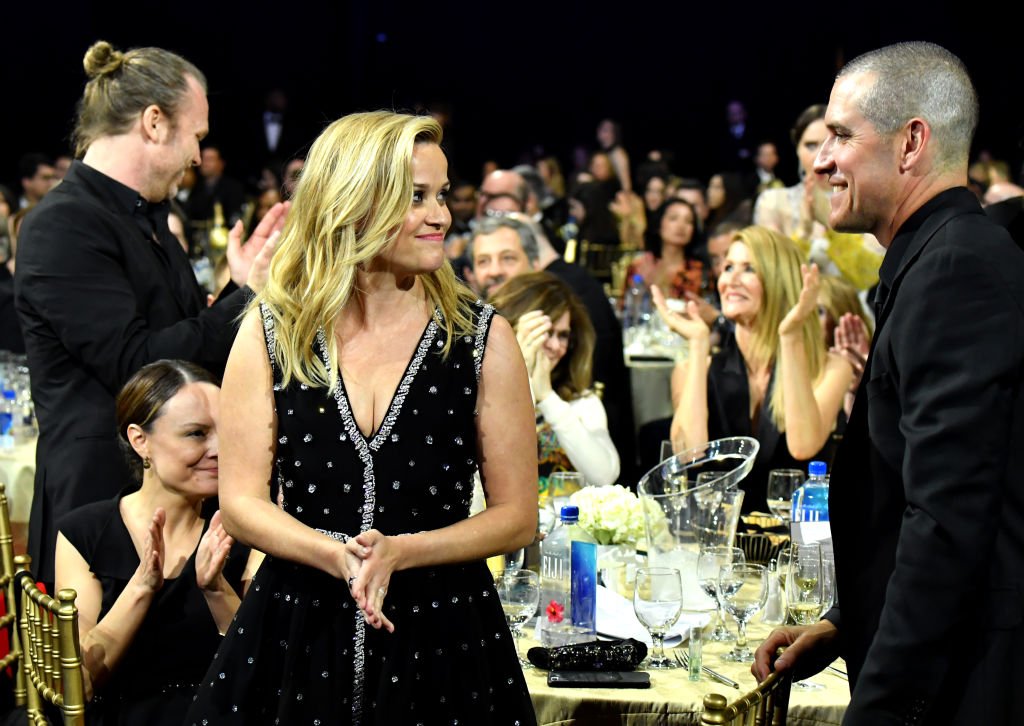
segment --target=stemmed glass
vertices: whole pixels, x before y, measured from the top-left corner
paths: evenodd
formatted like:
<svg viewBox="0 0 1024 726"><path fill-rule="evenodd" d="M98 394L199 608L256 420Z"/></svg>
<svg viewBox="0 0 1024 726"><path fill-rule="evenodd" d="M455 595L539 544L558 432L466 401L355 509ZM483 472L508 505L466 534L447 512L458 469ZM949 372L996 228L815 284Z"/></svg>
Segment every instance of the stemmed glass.
<svg viewBox="0 0 1024 726"><path fill-rule="evenodd" d="M522 569L525 561L525 548L521 548L504 554L504 571L516 571Z"/></svg>
<svg viewBox="0 0 1024 726"><path fill-rule="evenodd" d="M669 669L678 667L676 663L664 654L664 638L669 628L676 623L682 611L683 604L681 575L678 569L662 567L646 567L638 569L634 594L634 611L639 621L650 633L653 645L652 651L645 663L646 667L654 669Z"/></svg>
<svg viewBox="0 0 1024 726"><path fill-rule="evenodd" d="M754 564L734 564L721 567L719 579L719 592L725 603L726 609L737 620L738 630L735 648L722 657L726 660L733 662L752 662L754 653L747 647L746 625L753 616L764 607L767 598L768 574L765 566Z"/></svg>
<svg viewBox="0 0 1024 726"><path fill-rule="evenodd" d="M804 472L798 469L777 469L769 471L767 489L767 503L771 513L788 523L791 519L792 501L794 492L803 484L807 477Z"/></svg>
<svg viewBox="0 0 1024 726"><path fill-rule="evenodd" d="M809 625L819 621L822 609L822 559L820 543L805 543L807 544L791 543L790 550L789 574L787 586L787 609L790 616L797 625Z"/></svg>
<svg viewBox="0 0 1024 726"><path fill-rule="evenodd" d="M718 618L709 639L718 642L730 642L735 640L735 636L730 633L727 627L724 603L719 594L718 582L721 568L733 564L745 564L745 557L741 548L722 546L711 546L702 548L698 557L697 566L697 578L701 587L708 596L714 600L717 606Z"/></svg>
<svg viewBox="0 0 1024 726"><path fill-rule="evenodd" d="M522 627L536 612L539 604L540 588L539 576L534 571L521 570L506 570L495 576L495 584L507 623L516 641L516 652L521 666L525 669L534 667L520 654L520 641L522 633Z"/></svg>
<svg viewBox="0 0 1024 726"><path fill-rule="evenodd" d="M820 543L791 543L790 548L790 557L787 589L788 597L787 610L792 620L798 625L810 625L818 621L825 608L830 606L825 603L825 587L826 577ZM806 679L792 683L794 687L801 690L818 690L824 687L813 681ZM832 590L831 577L828 590Z"/></svg>

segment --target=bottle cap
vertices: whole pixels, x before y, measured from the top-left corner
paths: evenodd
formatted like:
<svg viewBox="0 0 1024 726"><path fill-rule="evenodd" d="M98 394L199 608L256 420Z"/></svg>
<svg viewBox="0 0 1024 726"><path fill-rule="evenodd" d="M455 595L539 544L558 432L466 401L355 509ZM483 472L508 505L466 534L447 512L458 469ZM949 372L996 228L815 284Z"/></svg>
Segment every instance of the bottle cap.
<svg viewBox="0 0 1024 726"><path fill-rule="evenodd" d="M819 461L811 461L808 467L808 472L810 476L825 476L827 472L827 466L825 462Z"/></svg>
<svg viewBox="0 0 1024 726"><path fill-rule="evenodd" d="M564 521L569 521L573 522L578 521L579 515L579 508L575 505L566 505L561 508L560 517Z"/></svg>
<svg viewBox="0 0 1024 726"><path fill-rule="evenodd" d="M12 401L16 399L16 393L14 390L7 389L3 390L3 398L7 400L12 400Z"/></svg>
<svg viewBox="0 0 1024 726"><path fill-rule="evenodd" d="M632 282L637 283L643 283L644 279L642 275L638 273L632 276Z"/></svg>

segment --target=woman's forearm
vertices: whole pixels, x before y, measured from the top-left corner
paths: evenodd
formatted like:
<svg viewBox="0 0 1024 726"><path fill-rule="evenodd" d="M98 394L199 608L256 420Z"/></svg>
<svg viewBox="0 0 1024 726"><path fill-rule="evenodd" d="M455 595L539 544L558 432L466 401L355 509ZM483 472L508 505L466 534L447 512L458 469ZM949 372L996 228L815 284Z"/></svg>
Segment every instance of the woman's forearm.
<svg viewBox="0 0 1024 726"><path fill-rule="evenodd" d="M212 587L202 591L206 602L218 630L221 635L225 634L240 604L240 600L237 594L221 573Z"/></svg>
<svg viewBox="0 0 1024 726"><path fill-rule="evenodd" d="M101 687L118 665L131 645L147 614L155 593L142 585L133 577L105 616L81 638L83 664L92 687Z"/></svg>
<svg viewBox="0 0 1024 726"><path fill-rule="evenodd" d="M783 388L785 429L787 445L791 455L798 460L807 460L819 452L824 445L834 425L835 414L827 425L822 419L811 378L808 359L800 329L780 336L780 354L781 382Z"/></svg>

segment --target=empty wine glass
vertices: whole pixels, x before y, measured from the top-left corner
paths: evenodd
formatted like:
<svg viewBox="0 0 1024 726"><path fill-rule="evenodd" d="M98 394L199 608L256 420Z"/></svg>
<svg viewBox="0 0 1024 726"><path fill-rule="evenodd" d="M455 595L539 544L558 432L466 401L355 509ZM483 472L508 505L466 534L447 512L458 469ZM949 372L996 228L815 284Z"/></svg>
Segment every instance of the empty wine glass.
<svg viewBox="0 0 1024 726"><path fill-rule="evenodd" d="M791 519L792 501L794 492L803 484L807 477L805 473L798 469L775 469L768 472L767 503L771 513L788 523Z"/></svg>
<svg viewBox="0 0 1024 726"><path fill-rule="evenodd" d="M738 629L735 648L723 657L726 661L737 662L752 662L754 653L747 647L746 625L753 616L764 607L767 597L768 574L765 566L754 564L733 564L721 568L719 579L719 592L725 603L726 609L737 621Z"/></svg>
<svg viewBox="0 0 1024 726"><path fill-rule="evenodd" d="M716 602L718 617L714 628L708 638L713 641L720 642L730 642L735 640L735 636L731 634L726 625L726 616L723 602L719 595L718 584L719 576L722 567L733 564L745 564L745 557L741 548L722 546L712 546L701 548L697 563L697 579L704 592Z"/></svg>
<svg viewBox="0 0 1024 726"><path fill-rule="evenodd" d="M682 579L678 569L661 567L638 568L634 598L634 611L639 621L650 633L653 645L652 651L645 663L646 667L656 669L669 669L678 667L674 660L667 657L664 652L664 638L669 628L677 622L682 610Z"/></svg>
<svg viewBox="0 0 1024 726"><path fill-rule="evenodd" d="M495 584L507 623L515 639L517 656L521 665L525 669L534 667L520 655L520 641L522 633L522 627L536 612L539 603L540 589L539 576L534 571L521 570L506 570L495 576Z"/></svg>

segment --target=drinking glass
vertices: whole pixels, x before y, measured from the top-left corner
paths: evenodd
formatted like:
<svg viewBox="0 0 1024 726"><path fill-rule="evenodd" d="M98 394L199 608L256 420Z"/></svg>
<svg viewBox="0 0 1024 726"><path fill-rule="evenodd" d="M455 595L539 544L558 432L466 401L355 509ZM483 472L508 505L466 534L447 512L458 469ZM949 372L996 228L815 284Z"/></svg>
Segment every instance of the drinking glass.
<svg viewBox="0 0 1024 726"><path fill-rule="evenodd" d="M653 648L645 664L647 668L662 669L669 669L678 667L674 660L667 657L664 652L664 638L668 630L678 619L682 611L682 578L677 568L646 567L637 569L637 577L634 595L634 610L639 622L650 632Z"/></svg>
<svg viewBox="0 0 1024 726"><path fill-rule="evenodd" d="M504 571L514 571L522 569L525 559L525 548L521 548L504 554Z"/></svg>
<svg viewBox="0 0 1024 726"><path fill-rule="evenodd" d="M659 461L664 461L670 458L674 455L673 445L671 440L662 440L660 447L660 456Z"/></svg>
<svg viewBox="0 0 1024 726"><path fill-rule="evenodd" d="M803 484L807 477L803 471L798 469L775 469L769 471L766 497L769 509L775 516L780 518L787 523L791 521L792 500L794 492Z"/></svg>
<svg viewBox="0 0 1024 726"><path fill-rule="evenodd" d="M743 552L740 548L721 546L702 547L699 554L697 564L697 579L704 592L715 601L718 607L718 617L714 628L708 638L713 641L720 642L732 642L736 638L727 630L724 604L719 595L718 584L718 577L722 567L734 564L745 564L745 557Z"/></svg>
<svg viewBox="0 0 1024 726"><path fill-rule="evenodd" d="M787 588L787 609L791 619L798 625L810 625L819 621L822 610L822 556L820 542L802 544L793 542L790 547L789 574Z"/></svg>
<svg viewBox="0 0 1024 726"><path fill-rule="evenodd" d="M754 564L733 564L721 568L719 579L719 593L725 603L726 609L737 621L738 629L735 648L723 657L726 661L737 662L753 662L753 653L747 646L746 625L753 616L764 607L767 597L768 574L765 566Z"/></svg>
<svg viewBox="0 0 1024 726"><path fill-rule="evenodd" d="M556 503L556 509L560 509L560 502L567 504L569 495L585 487L586 484L584 476L578 472L557 471L550 474L548 478L549 491L552 498Z"/></svg>
<svg viewBox="0 0 1024 726"><path fill-rule="evenodd" d="M495 576L495 584L507 623L515 639L517 656L521 665L525 669L534 667L520 654L520 642L523 625L535 614L539 604L540 582L538 574L532 571L521 570L505 570Z"/></svg>

